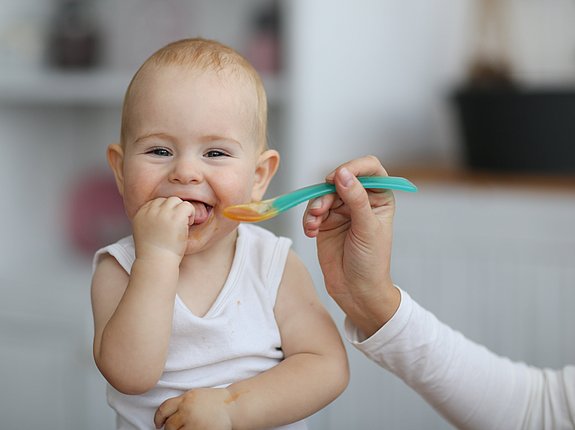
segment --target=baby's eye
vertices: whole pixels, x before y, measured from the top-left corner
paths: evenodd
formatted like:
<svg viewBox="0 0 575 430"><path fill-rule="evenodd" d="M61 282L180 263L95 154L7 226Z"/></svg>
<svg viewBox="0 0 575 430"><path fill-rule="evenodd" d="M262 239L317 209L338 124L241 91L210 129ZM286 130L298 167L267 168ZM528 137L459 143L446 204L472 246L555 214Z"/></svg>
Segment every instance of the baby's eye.
<svg viewBox="0 0 575 430"><path fill-rule="evenodd" d="M205 153L206 158L207 157L210 158L223 157L227 155L227 154L222 151L218 150L210 150Z"/></svg>
<svg viewBox="0 0 575 430"><path fill-rule="evenodd" d="M153 148L146 153L154 155L161 157L167 157L172 155L170 151L168 149L164 148Z"/></svg>

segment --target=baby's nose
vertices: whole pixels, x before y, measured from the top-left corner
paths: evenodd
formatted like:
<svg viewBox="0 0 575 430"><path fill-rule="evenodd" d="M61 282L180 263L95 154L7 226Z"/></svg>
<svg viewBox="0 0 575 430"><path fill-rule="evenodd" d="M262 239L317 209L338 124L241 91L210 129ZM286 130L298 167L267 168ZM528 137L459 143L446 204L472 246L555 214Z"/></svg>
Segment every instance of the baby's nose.
<svg viewBox="0 0 575 430"><path fill-rule="evenodd" d="M197 163L196 163L191 160L184 159L180 159L175 162L172 170L170 173L169 178L170 182L186 184L197 182L201 182L203 179L203 175L200 168Z"/></svg>

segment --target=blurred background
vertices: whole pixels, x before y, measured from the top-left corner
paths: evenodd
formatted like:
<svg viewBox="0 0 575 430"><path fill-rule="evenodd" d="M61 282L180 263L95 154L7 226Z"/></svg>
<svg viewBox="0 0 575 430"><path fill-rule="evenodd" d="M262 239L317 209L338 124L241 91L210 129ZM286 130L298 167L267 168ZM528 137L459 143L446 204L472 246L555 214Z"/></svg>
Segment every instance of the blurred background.
<svg viewBox="0 0 575 430"><path fill-rule="evenodd" d="M368 154L376 155L392 175L408 177L420 187L417 194L397 194L393 279L438 317L497 352L538 366L557 367L574 362L575 290L575 6L574 0L329 0L162 0L0 0L0 179L4 185L0 205L0 414L3 428L84 429L114 428L114 416L105 401L104 383L91 358L92 321L89 297L92 251L129 231L104 157L107 144L118 141L122 96L132 75L150 53L172 40L193 36L216 38L246 55L264 76L270 102L270 144L282 153L282 165L269 196L318 181L342 161ZM352 376L350 387L337 401L310 419L310 429L449 429L449 425L397 379L349 348ZM325 294L312 240L304 238L300 226L302 207L267 223L268 228L294 238L294 248L306 261L322 298L341 328L342 314Z"/></svg>

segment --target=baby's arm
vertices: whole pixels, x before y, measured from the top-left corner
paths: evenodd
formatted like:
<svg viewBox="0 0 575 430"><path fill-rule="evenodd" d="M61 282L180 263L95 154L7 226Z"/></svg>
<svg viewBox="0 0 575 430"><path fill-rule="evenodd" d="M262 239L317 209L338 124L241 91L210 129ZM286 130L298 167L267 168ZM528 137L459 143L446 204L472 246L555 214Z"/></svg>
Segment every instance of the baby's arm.
<svg viewBox="0 0 575 430"><path fill-rule="evenodd" d="M114 388L128 394L143 393L154 386L162 373L166 359L173 315L173 309L179 273L179 267L184 249L179 238L187 238L188 219L193 212L191 205L176 198L154 200L143 206L134 219L134 236L136 247L136 257L129 276L111 256L104 257L99 263L95 271L92 284L92 303L95 327L94 342L94 359L101 372Z"/></svg>
<svg viewBox="0 0 575 430"><path fill-rule="evenodd" d="M193 390L180 397L168 400L158 410L154 421L158 427L167 423L177 426L184 422L200 429L263 429L288 424L310 416L334 400L347 386L349 374L346 352L336 327L316 294L310 277L302 262L294 253L290 252L276 302L275 313L281 336L285 359L275 367L252 378L231 385L225 389Z"/></svg>

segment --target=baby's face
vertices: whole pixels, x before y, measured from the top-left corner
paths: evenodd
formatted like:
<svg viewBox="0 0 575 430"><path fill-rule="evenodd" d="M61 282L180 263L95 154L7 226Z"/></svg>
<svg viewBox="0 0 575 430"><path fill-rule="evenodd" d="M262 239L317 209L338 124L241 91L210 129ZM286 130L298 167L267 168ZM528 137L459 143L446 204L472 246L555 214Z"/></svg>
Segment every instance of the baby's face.
<svg viewBox="0 0 575 430"><path fill-rule="evenodd" d="M176 196L193 203L196 215L190 230L189 253L231 232L238 224L222 216L223 208L263 197L253 188L257 180L256 169L261 149L256 141L255 123L256 115L255 89L246 81L211 71L190 72L176 66L147 70L135 87L129 115L123 159L123 195L127 214L131 220L142 205L154 198Z"/></svg>

